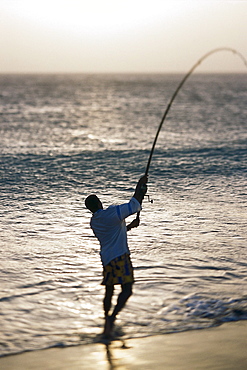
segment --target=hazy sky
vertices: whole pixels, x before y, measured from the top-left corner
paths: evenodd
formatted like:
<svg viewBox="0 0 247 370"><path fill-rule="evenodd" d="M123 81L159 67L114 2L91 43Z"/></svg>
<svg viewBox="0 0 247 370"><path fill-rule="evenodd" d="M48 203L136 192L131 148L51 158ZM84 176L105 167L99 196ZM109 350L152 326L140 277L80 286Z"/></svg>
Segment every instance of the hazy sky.
<svg viewBox="0 0 247 370"><path fill-rule="evenodd" d="M236 49L247 58L247 1L209 0L60 0L0 0L0 72L185 72L203 55L212 49L219 47L230 47ZM246 72L246 68L241 60L233 54L228 52L220 52L210 57L199 67L198 72L207 71L217 71Z"/></svg>

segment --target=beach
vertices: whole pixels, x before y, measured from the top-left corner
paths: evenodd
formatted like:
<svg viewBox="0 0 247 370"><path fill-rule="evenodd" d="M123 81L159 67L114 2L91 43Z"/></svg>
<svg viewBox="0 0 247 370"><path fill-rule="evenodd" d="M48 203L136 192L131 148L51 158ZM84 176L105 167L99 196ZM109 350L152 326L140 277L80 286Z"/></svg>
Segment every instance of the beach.
<svg viewBox="0 0 247 370"><path fill-rule="evenodd" d="M0 369L201 369L246 369L244 362L244 331L247 318L246 299L246 224L246 105L246 74L194 74L179 95L160 133L150 168L148 193L153 203L145 199L142 205L140 226L128 232L128 242L135 275L134 293L116 322L116 330L125 342L115 341L107 348L102 344L96 343L98 334L103 331L104 319L102 305L104 294L99 244L90 227L91 214L84 205L84 200L88 194L98 194L105 208L113 204L125 204L133 195L136 183L144 172L156 132L167 103L181 80L181 74L127 74L73 75L62 74L0 75L2 98L0 106L1 135L0 186L1 190L0 233L1 247L0 270L0 304L1 318Z"/></svg>
<svg viewBox="0 0 247 370"><path fill-rule="evenodd" d="M167 369L172 370L202 369L221 370L243 370L247 368L247 355L246 351L247 333L247 321L239 321L235 323L227 323L220 326L208 329L198 330L193 330L185 332L139 338L123 341L114 341L108 346L100 343L64 348L55 348L24 353L16 355L7 356L0 359L0 368L6 370L39 370L43 369L50 370L74 370L83 369L92 370L100 369L129 370L144 369L163 370Z"/></svg>

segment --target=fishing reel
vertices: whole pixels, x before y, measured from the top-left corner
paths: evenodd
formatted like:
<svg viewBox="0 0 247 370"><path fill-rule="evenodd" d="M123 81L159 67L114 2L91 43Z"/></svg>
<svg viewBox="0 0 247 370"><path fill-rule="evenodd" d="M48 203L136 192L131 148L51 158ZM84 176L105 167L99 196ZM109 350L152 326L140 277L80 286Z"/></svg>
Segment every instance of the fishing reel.
<svg viewBox="0 0 247 370"><path fill-rule="evenodd" d="M143 196L148 198L148 202L153 203L153 199L150 199L150 197L147 193L146 195L147 189L147 185L142 184L144 185L141 186L141 190L142 190L144 194L145 195Z"/></svg>
<svg viewBox="0 0 247 370"><path fill-rule="evenodd" d="M150 199L150 196L147 194L144 195L148 198L148 203L149 201L152 205L153 203L153 199Z"/></svg>

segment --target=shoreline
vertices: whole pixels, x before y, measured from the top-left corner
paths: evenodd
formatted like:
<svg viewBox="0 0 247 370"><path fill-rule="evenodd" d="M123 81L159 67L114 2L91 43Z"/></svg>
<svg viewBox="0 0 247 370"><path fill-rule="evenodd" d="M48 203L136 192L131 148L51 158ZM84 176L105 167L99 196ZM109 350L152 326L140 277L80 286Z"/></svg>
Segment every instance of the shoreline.
<svg viewBox="0 0 247 370"><path fill-rule="evenodd" d="M247 338L247 320L225 323L220 326L207 329L193 330L184 332L152 336L144 338L140 338L128 339L124 341L113 341L109 346L99 343L62 348L55 348L26 352L19 354L3 356L0 360L0 368L6 370L69 370L84 370L135 370L139 369L144 370L186 370L191 369L199 370L203 369L218 370L243 370L247 369L247 354L246 350Z"/></svg>

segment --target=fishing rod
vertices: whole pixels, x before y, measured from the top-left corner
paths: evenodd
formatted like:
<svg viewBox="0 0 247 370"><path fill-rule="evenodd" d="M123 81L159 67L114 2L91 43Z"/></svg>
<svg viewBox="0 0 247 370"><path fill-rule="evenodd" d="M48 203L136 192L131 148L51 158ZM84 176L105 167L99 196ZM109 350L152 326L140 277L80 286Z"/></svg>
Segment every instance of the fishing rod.
<svg viewBox="0 0 247 370"><path fill-rule="evenodd" d="M222 48L217 48L210 51L201 57L192 67L183 78L176 89L171 98L164 113L160 123L155 137L153 143L150 153L145 172L145 175L148 175L149 170L156 143L161 129L173 102L175 99L178 93L186 81L197 67L207 58L211 55L217 52L224 51L229 51L237 55L238 55L245 65L247 68L247 61L241 53L236 50L232 48L226 47L220 47ZM139 219L140 212L138 212L137 215L137 219Z"/></svg>
<svg viewBox="0 0 247 370"><path fill-rule="evenodd" d="M161 129L172 104L176 97L179 91L182 87L186 81L197 67L208 57L213 54L217 52L224 51L230 51L237 55L241 58L247 68L247 61L241 53L234 49L226 47L222 47L222 48L213 49L207 53L197 61L184 77L179 84L177 88L171 98L164 113L158 128L150 153L148 161L145 172L145 175L148 175L149 169L151 162L156 143Z"/></svg>

